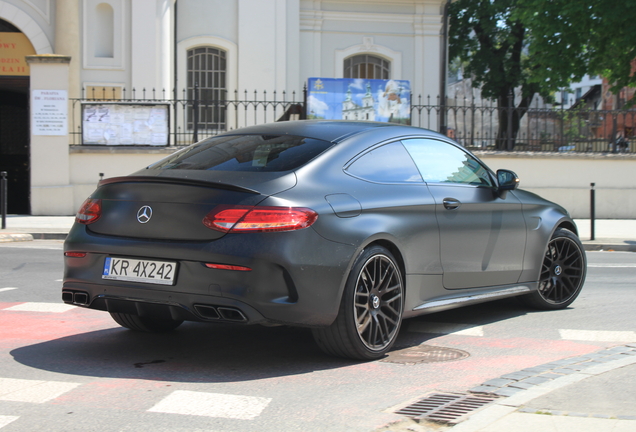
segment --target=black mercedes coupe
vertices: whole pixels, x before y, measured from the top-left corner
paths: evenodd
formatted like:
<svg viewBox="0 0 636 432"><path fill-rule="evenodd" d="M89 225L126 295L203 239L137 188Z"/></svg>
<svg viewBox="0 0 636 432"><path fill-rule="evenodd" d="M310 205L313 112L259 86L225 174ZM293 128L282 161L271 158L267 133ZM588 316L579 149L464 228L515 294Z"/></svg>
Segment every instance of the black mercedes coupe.
<svg viewBox="0 0 636 432"><path fill-rule="evenodd" d="M109 312L118 324L134 331L169 332L186 320L215 323L309 326L318 345L328 354L367 361L383 357L393 346L403 319L485 301L516 296L531 308L560 309L570 305L580 292L586 275L586 258L574 223L565 209L534 194L518 189L518 175L508 170L491 171L484 163L449 138L429 130L387 123L308 120L267 124L239 129L200 141L128 176L105 179L81 207L64 246L65 268L62 298L65 303Z"/></svg>

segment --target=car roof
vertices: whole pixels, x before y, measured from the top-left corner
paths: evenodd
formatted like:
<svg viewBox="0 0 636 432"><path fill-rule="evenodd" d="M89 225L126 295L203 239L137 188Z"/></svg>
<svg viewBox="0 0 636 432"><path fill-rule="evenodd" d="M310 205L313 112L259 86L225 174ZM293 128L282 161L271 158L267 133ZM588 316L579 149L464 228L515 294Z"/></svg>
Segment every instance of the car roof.
<svg viewBox="0 0 636 432"><path fill-rule="evenodd" d="M287 135L318 139L333 142L339 142L348 137L369 129L405 126L396 124L382 122L360 121L332 120L301 120L299 121L289 121L270 123L261 125L246 127L222 134L223 136L234 135Z"/></svg>

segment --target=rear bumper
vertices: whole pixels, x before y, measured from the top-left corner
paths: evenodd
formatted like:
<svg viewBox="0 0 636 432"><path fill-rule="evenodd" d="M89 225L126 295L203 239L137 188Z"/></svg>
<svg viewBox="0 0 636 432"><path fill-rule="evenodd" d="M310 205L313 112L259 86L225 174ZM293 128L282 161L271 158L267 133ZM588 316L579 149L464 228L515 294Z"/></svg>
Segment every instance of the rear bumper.
<svg viewBox="0 0 636 432"><path fill-rule="evenodd" d="M212 242L167 242L108 237L92 234L83 226L75 225L65 243L65 251L78 251L87 252L84 258L65 257L63 300L67 303L99 310L192 321L250 323L277 323L304 326L325 326L332 323L338 312L344 281L354 251L353 247L324 239L311 228L292 232L257 234L232 234ZM168 286L101 279L104 261L109 256L156 260L169 260L178 262L178 275L174 286ZM205 263L231 264L251 268L249 272L206 268Z"/></svg>

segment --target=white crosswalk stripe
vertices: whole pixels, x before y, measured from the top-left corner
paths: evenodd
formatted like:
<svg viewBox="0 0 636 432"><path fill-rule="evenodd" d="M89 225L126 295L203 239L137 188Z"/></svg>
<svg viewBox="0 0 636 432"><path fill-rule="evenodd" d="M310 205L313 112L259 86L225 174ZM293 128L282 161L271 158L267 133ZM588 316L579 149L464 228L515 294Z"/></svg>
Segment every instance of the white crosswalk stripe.
<svg viewBox="0 0 636 432"><path fill-rule="evenodd" d="M0 400L5 401L40 403L44 403L56 398L80 385L80 383L52 381L28 380L22 379L0 378Z"/></svg>
<svg viewBox="0 0 636 432"><path fill-rule="evenodd" d="M18 419L20 417L16 416L10 416L0 415L0 428L1 428Z"/></svg>
<svg viewBox="0 0 636 432"><path fill-rule="evenodd" d="M451 323L420 322L414 322L409 324L407 331L434 334L450 334L468 336L484 336L483 326L480 326L471 324Z"/></svg>
<svg viewBox="0 0 636 432"><path fill-rule="evenodd" d="M28 302L26 302L3 309L3 310L8 311L33 312L43 312L62 313L77 308L74 306L61 303Z"/></svg>
<svg viewBox="0 0 636 432"><path fill-rule="evenodd" d="M175 391L147 411L151 412L190 415L193 415L232 419L251 420L259 416L271 401L271 398L255 397L213 393L186 391Z"/></svg>

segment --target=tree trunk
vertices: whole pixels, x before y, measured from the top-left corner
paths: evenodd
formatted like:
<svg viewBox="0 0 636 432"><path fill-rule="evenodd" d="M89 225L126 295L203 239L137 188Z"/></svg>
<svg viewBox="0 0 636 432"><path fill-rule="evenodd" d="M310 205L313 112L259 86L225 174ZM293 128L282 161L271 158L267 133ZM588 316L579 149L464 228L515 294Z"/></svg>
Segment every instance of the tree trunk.
<svg viewBox="0 0 636 432"><path fill-rule="evenodd" d="M498 108L498 129L496 139L496 149L502 151L510 151L514 149L517 139L517 135L519 131L522 117L525 115L532 100L533 94L522 97L518 106L514 106L514 89L501 94L497 100Z"/></svg>

